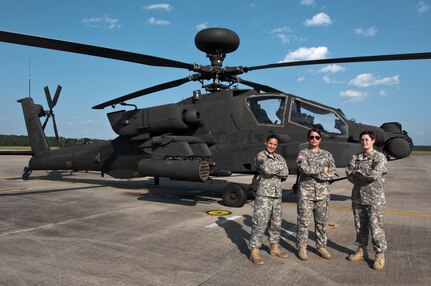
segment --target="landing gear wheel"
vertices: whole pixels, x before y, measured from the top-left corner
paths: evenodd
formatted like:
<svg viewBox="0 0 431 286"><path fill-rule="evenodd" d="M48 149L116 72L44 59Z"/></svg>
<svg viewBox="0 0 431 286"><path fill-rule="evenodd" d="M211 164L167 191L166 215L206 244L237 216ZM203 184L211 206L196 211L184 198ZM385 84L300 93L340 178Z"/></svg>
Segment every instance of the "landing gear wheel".
<svg viewBox="0 0 431 286"><path fill-rule="evenodd" d="M28 168L29 167L24 167L24 172L22 176L23 181L24 180L28 180L31 173L32 173L32 169Z"/></svg>
<svg viewBox="0 0 431 286"><path fill-rule="evenodd" d="M239 185L234 183L231 183L226 186L223 192L222 196L223 200L223 204L230 207L242 207L245 203L247 199L247 193L245 189Z"/></svg>

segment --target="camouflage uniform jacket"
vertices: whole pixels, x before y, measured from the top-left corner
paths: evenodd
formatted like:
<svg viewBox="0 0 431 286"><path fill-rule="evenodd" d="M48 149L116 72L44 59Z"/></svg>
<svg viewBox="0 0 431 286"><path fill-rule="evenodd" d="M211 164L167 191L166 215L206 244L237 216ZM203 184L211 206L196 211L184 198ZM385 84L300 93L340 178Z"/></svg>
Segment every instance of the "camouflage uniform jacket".
<svg viewBox="0 0 431 286"><path fill-rule="evenodd" d="M388 171L387 161L385 155L380 152L374 150L369 154L364 154L363 152L353 155L352 159L346 168L346 173L349 181L353 183L354 185L352 192L352 201L365 205L386 204L384 189L385 176Z"/></svg>
<svg viewBox="0 0 431 286"><path fill-rule="evenodd" d="M325 150L320 150L317 152L313 152L308 148L300 151L297 158L297 163L299 175L299 199L313 200L315 201L329 199L330 192L329 187L329 182L335 174L336 169L335 162L331 153ZM328 166L328 172L324 172L324 166Z"/></svg>
<svg viewBox="0 0 431 286"><path fill-rule="evenodd" d="M259 173L260 177L258 184L257 191L257 195L258 195L276 198L280 198L282 195L281 180L288 178L289 171L286 162L282 156L276 153L270 154L265 150L258 153L255 160L255 164L256 168Z"/></svg>

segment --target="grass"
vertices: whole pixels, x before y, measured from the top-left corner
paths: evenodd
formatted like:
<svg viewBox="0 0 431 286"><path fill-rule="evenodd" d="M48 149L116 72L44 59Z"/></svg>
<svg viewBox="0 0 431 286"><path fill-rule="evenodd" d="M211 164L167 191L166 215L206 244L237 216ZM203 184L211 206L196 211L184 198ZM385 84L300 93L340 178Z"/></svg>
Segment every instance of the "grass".
<svg viewBox="0 0 431 286"><path fill-rule="evenodd" d="M431 151L412 151L412 155L431 155Z"/></svg>
<svg viewBox="0 0 431 286"><path fill-rule="evenodd" d="M29 151L32 149L28 146L0 146L0 150L4 150L21 151Z"/></svg>

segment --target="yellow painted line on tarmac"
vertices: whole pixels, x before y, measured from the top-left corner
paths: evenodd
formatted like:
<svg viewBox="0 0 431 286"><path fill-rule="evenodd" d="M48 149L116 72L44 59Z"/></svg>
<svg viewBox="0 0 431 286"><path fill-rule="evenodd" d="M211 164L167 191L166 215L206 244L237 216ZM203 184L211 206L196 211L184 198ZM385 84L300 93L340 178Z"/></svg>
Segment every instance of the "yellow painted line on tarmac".
<svg viewBox="0 0 431 286"><path fill-rule="evenodd" d="M406 212L400 211L402 212L392 211L385 211L385 214L403 215L413 216L424 217L431 217L431 214L424 214L418 213Z"/></svg>
<svg viewBox="0 0 431 286"><path fill-rule="evenodd" d="M329 206L329 208L335 209L348 211L352 211L352 208L350 207L343 207L333 206Z"/></svg>
<svg viewBox="0 0 431 286"><path fill-rule="evenodd" d="M401 211L397 211L385 210L384 214L397 215L405 215L409 216L426 217L431 217L431 214L416 213L412 212ZM346 207L330 206L330 208L335 209L341 210L352 211L352 208L350 207Z"/></svg>

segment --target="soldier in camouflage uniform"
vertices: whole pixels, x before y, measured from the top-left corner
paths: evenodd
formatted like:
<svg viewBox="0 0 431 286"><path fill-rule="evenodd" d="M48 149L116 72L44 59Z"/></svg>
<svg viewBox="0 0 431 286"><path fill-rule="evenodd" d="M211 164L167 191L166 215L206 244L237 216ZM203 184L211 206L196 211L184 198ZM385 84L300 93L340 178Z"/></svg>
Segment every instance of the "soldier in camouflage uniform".
<svg viewBox="0 0 431 286"><path fill-rule="evenodd" d="M276 135L269 135L266 140L265 145L265 150L257 154L255 161L255 165L260 177L257 188L256 196L252 221L252 226L250 242L251 252L250 259L254 264L265 264L259 253L259 249L262 243L261 239L267 227L270 220L269 232L270 250L270 254L282 258L287 258L288 254L280 249L279 243L281 231L282 217L282 211L281 207L282 197L282 191L281 184L288 176L289 172L286 162L283 157L275 152L278 145L278 139Z"/></svg>
<svg viewBox="0 0 431 286"><path fill-rule="evenodd" d="M384 189L385 176L388 171L387 162L385 155L378 151L374 150L375 136L374 132L366 130L360 134L361 144L363 148L363 152L354 155L352 159L346 168L346 173L349 181L354 184L352 192L352 206L355 223L357 252L347 257L348 260L353 262L362 260L367 257L367 248L369 237L369 231L371 234L373 248L376 253L375 261L372 267L376 270L383 270L385 262L384 257L384 252L387 248L383 223L384 219L384 208L386 203Z"/></svg>
<svg viewBox="0 0 431 286"><path fill-rule="evenodd" d="M299 187L297 209L297 241L298 257L304 261L308 259L307 248L308 241L309 227L312 217L314 214L316 241L316 249L318 254L325 259L332 258L326 248L327 242L327 224L329 212L328 206L330 198L329 182L335 174L336 168L332 154L330 152L320 149L321 135L318 129L313 129L308 132L309 148L300 151L297 158L297 163L299 175Z"/></svg>

